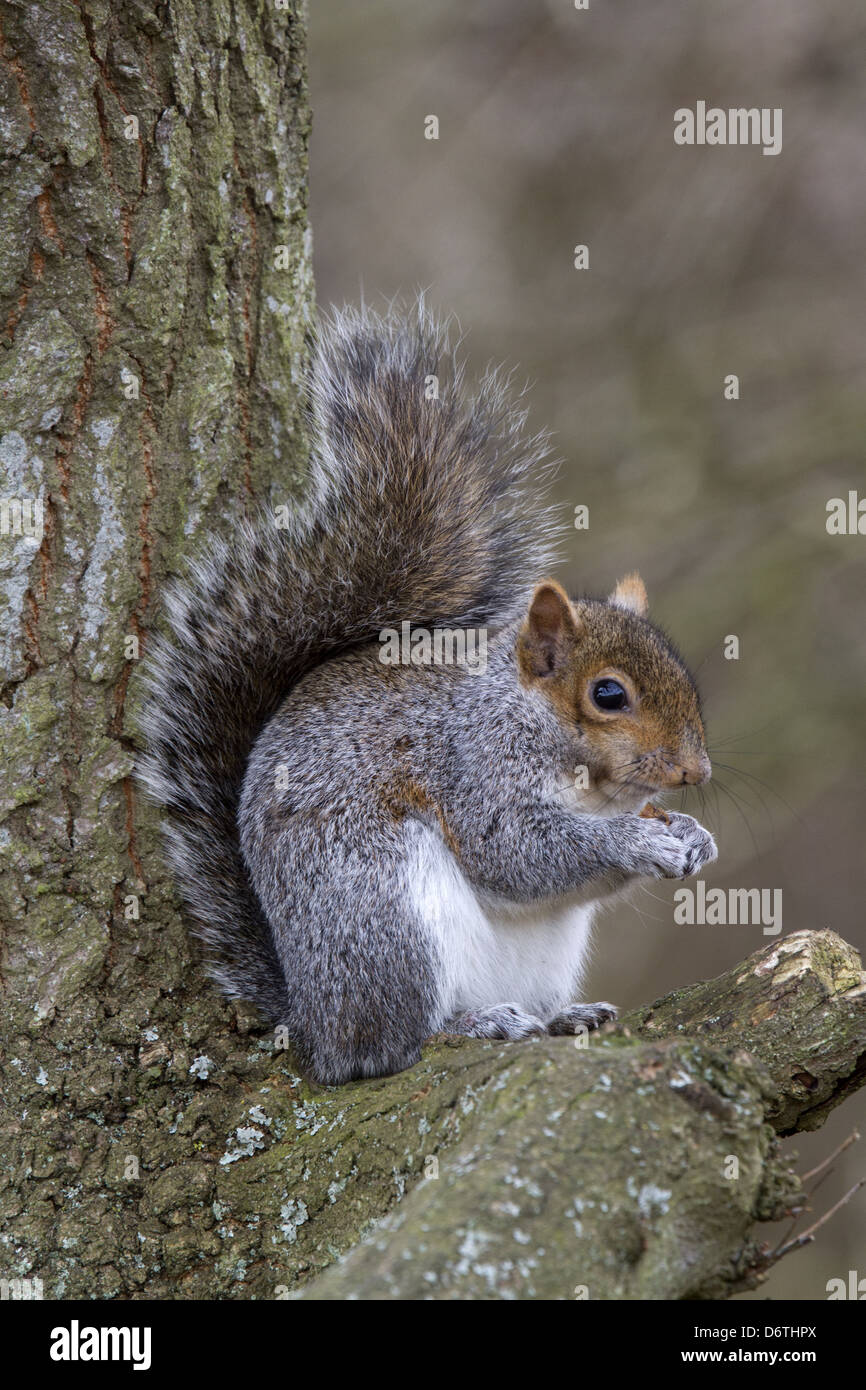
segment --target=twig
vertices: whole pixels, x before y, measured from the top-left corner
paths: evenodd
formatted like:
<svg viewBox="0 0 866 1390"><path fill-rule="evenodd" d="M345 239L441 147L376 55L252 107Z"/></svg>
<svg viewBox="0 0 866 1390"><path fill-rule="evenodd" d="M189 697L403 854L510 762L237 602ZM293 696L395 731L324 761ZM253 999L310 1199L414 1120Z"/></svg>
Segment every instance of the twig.
<svg viewBox="0 0 866 1390"><path fill-rule="evenodd" d="M849 1135L838 1148L813 1169L802 1175L801 1181L805 1183L809 1179L817 1174L830 1163L855 1142L859 1141L860 1135L856 1128Z"/></svg>
<svg viewBox="0 0 866 1390"><path fill-rule="evenodd" d="M826 1212L810 1227L800 1235L785 1245L778 1247L771 1253L770 1262L774 1263L792 1250L799 1248L813 1240L816 1231L822 1226L844 1205L851 1199L856 1192L866 1184L866 1178L862 1178L832 1207Z"/></svg>
<svg viewBox="0 0 866 1390"><path fill-rule="evenodd" d="M855 1128L845 1141L819 1164L801 1177L801 1182L805 1183L808 1179L820 1173L822 1174L812 1188L805 1194L806 1202L795 1214L794 1218L776 1249L791 1248L787 1244L805 1212L811 1210L810 1204L815 1194L826 1179L831 1176L836 1169L827 1167L852 1144L860 1139L859 1133Z"/></svg>

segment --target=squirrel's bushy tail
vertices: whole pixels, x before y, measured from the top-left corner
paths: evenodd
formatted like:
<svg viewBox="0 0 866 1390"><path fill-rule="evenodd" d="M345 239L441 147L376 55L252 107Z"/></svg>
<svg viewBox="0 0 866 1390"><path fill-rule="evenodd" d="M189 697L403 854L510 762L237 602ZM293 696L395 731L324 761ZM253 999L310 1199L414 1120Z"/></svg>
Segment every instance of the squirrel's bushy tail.
<svg viewBox="0 0 866 1390"><path fill-rule="evenodd" d="M526 413L501 371L488 371L471 399L464 392L463 371L449 347L447 329L420 304L380 316L365 309L336 311L321 326L311 374L309 414L313 448L307 497L286 528L279 529L272 516L241 523L228 541L216 540L167 597L168 634L156 640L146 664L147 697L142 722L147 751L138 771L149 792L166 807L169 853L176 875L212 957L212 973L229 995L253 1000L276 1021L284 1012L286 989L268 925L248 879L238 842L236 811L247 758L258 732L299 677L334 653L370 639L405 620L428 627L496 623L509 618L551 559L553 527L542 501L550 470L548 438L526 434Z"/></svg>

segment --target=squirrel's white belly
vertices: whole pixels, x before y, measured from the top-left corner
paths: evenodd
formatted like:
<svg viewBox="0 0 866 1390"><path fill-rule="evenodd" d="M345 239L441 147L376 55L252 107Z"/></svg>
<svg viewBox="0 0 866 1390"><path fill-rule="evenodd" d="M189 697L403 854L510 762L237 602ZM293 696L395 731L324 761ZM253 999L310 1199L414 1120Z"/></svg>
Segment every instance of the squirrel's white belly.
<svg viewBox="0 0 866 1390"><path fill-rule="evenodd" d="M594 905L584 897L545 902L514 904L481 896L463 876L457 863L436 832L416 823L408 832L408 891L417 916L421 919L441 962L441 1005L443 1021L465 1011L510 1002L545 1020L579 998L580 974L587 950Z"/></svg>

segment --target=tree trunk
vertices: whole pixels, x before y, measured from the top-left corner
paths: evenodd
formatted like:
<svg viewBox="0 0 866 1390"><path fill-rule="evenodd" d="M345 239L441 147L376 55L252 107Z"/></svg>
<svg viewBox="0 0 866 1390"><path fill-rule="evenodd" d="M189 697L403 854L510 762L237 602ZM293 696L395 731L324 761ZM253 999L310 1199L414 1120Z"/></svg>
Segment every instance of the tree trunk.
<svg viewBox="0 0 866 1390"><path fill-rule="evenodd" d="M218 1287L195 1272L222 1247L213 1212L192 1202L199 1178L182 1195L187 1214L166 1219L151 1200L207 1147L188 1107L197 1083L188 1068L199 1051L248 1050L230 1011L205 984L159 853L157 812L143 804L133 781L136 670L164 583L205 530L226 529L256 495L285 501L304 463L299 401L312 296L306 211L307 103L303 14L300 4L258 0L8 0L0 5L2 139L0 257L0 449L4 471L0 543L4 780L0 833L4 1104L0 1214L6 1234L0 1276L42 1278L45 1296L171 1295L180 1276L200 1295Z"/></svg>

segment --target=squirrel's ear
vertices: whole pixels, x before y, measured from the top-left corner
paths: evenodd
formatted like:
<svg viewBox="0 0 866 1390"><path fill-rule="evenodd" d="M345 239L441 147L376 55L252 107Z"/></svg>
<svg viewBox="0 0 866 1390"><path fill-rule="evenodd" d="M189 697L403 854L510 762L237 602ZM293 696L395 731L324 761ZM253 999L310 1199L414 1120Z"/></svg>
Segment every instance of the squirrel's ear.
<svg viewBox="0 0 866 1390"><path fill-rule="evenodd" d="M555 581L547 580L538 585L533 595L521 635L519 652L521 664L526 674L536 677L546 677L555 673L565 661L570 647L579 634L579 621L565 591Z"/></svg>
<svg viewBox="0 0 866 1390"><path fill-rule="evenodd" d="M613 605L632 612L639 616L644 617L648 609L648 600L645 586L638 573L632 572L619 581L609 597L608 602Z"/></svg>

